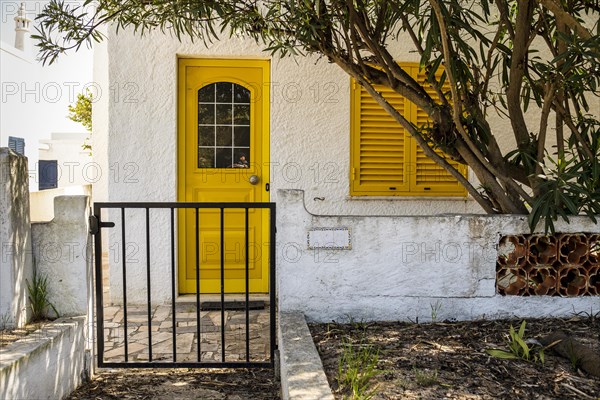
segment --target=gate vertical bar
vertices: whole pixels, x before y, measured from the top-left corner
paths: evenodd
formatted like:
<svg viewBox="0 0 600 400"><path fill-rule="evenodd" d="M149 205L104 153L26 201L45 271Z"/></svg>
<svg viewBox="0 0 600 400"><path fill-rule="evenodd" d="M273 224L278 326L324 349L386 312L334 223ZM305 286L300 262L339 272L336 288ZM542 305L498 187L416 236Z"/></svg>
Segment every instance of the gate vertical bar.
<svg viewBox="0 0 600 400"><path fill-rule="evenodd" d="M94 216L97 220L98 228L94 238L95 255L96 301L96 317L97 339L98 363L98 367L103 367L104 361L104 326L103 303L103 293L102 270L102 247L101 232L100 228L101 224L101 207L94 203Z"/></svg>
<svg viewBox="0 0 600 400"><path fill-rule="evenodd" d="M123 291L123 307L124 329L124 344L125 362L129 361L128 360L128 334L127 311L127 289L126 266L126 257L127 259L126 250L126 238L125 215L125 208L123 206L121 210L122 230L121 228L122 249L122 261L123 265L122 269Z"/></svg>
<svg viewBox="0 0 600 400"><path fill-rule="evenodd" d="M269 249L270 253L269 259L270 275L269 273L270 297L270 363L273 368L275 362L276 334L276 259L276 209L274 203L269 206L270 212L270 245Z"/></svg>
<svg viewBox="0 0 600 400"><path fill-rule="evenodd" d="M225 289L224 284L225 280L224 275L224 214L224 209L222 206L220 209L220 251L221 287L221 332L222 352L221 356L222 358L222 362L225 362L225 314L224 310L225 296Z"/></svg>
<svg viewBox="0 0 600 400"><path fill-rule="evenodd" d="M152 317L151 313L152 309L151 302L151 273L150 269L151 265L150 260L150 220L149 216L150 214L150 210L147 206L146 211L146 253L147 269L147 298L148 306L147 304L148 322L148 330L149 362L152 362Z"/></svg>
<svg viewBox="0 0 600 400"><path fill-rule="evenodd" d="M250 350L249 314L249 256L249 209L247 206L245 209L245 272L245 316L246 330L246 361L249 362L250 360ZM255 209L255 212L259 211ZM261 212L264 210L260 210Z"/></svg>
<svg viewBox="0 0 600 400"><path fill-rule="evenodd" d="M195 241L196 269L196 301L197 335L197 348L198 362L201 362L201 327L200 304L200 246L199 229L200 219L199 214L199 210L200 209L196 208L196 218Z"/></svg>
<svg viewBox="0 0 600 400"><path fill-rule="evenodd" d="M171 267L172 285L171 289L172 301L172 327L173 349L173 362L176 362L176 311L176 278L177 280L175 265L175 245L174 222L174 208L170 208L170 218L171 240Z"/></svg>

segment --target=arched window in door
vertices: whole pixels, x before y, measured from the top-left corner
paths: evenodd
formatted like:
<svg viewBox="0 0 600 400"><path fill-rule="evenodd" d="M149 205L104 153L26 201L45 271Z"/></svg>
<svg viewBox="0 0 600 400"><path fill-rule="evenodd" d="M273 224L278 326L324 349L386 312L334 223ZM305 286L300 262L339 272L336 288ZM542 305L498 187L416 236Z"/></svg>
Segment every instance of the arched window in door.
<svg viewBox="0 0 600 400"><path fill-rule="evenodd" d="M217 82L203 87L198 90L198 168L248 168L250 161L250 117L251 113L250 96L250 91L241 85L229 82Z"/></svg>

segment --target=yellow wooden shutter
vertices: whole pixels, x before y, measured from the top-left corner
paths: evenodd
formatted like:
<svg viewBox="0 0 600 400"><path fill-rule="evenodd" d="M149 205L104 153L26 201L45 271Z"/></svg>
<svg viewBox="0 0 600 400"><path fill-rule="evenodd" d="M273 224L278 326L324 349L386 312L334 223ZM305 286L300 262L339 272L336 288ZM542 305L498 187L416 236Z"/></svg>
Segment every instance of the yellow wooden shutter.
<svg viewBox="0 0 600 400"><path fill-rule="evenodd" d="M412 137L356 82L352 80L351 105L351 195L358 196L366 195L383 196L401 195L406 196L466 196L467 192L451 175L427 156ZM376 89L408 120L421 126L430 122L428 115L423 111L387 87L375 85ZM426 74L420 71L417 63L401 63L401 66L421 83L426 81ZM467 167L450 161L463 175L467 176ZM427 92L434 98L439 98L432 88L426 86ZM443 90L449 90L446 84ZM443 156L441 151L436 152Z"/></svg>
<svg viewBox="0 0 600 400"><path fill-rule="evenodd" d="M359 84L352 82L353 87L352 94L352 161L353 173L351 185L351 195L394 195L395 193L408 191L408 181L405 177L406 155L406 132ZM400 113L404 113L405 99L387 87L375 87Z"/></svg>
<svg viewBox="0 0 600 400"><path fill-rule="evenodd" d="M436 196L465 196L467 193L465 188L449 173L426 155L420 146L413 139L411 145L414 162L414 174L411 175L410 184L410 190L412 194L418 194ZM424 86L428 94L435 99L439 99L437 93L431 86L426 83L426 73L417 66L412 68L412 76L416 76L417 82ZM428 125L431 121L427 113L415 105L413 105L413 120L418 127ZM449 163L465 176L467 173L467 167L449 159L448 159ZM441 89L444 93L451 89L446 81ZM441 150L435 150L437 154L446 157ZM443 70L441 70L436 74L439 81Z"/></svg>

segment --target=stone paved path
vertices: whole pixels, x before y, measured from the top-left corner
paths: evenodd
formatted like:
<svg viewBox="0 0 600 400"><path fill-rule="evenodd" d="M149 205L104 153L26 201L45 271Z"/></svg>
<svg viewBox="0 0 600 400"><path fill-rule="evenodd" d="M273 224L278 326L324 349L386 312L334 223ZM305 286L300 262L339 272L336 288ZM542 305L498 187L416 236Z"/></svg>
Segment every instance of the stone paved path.
<svg viewBox="0 0 600 400"><path fill-rule="evenodd" d="M195 304L184 303L176 305L176 362L198 362L197 341L197 317ZM173 348L172 305L167 305L152 306L151 334L152 338L152 361L173 361ZM146 306L127 306L128 361L149 361L148 311ZM124 362L124 317L123 306L111 305L104 308L105 361ZM200 336L201 362L222 362L221 311L200 311L200 318L201 331ZM245 311L225 311L225 362L246 361L246 318ZM263 310L249 310L250 339L250 361L265 361L269 359L269 312L267 307Z"/></svg>

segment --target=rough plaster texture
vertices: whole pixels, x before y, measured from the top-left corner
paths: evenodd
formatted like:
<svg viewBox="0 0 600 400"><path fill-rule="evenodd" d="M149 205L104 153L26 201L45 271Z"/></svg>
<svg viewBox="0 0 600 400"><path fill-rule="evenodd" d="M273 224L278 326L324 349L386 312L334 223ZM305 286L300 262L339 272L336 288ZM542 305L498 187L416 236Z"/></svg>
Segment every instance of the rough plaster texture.
<svg viewBox="0 0 600 400"><path fill-rule="evenodd" d="M110 170L104 175L109 180L107 198L112 201L176 201L177 85L177 57L270 58L253 41L238 37L216 41L206 47L200 42L193 43L185 38L181 41L156 31L140 37L127 30L108 30L108 40L96 55L95 74L106 95L95 107L94 112L101 125L98 129L102 135L94 135L94 146L98 146L101 164ZM306 193L306 205L309 211L318 214L381 215L428 215L446 213L480 213L480 207L471 199L394 197L390 198L350 198L349 193L350 100L349 77L338 67L316 57L276 58L271 58L271 130L271 164L262 167L271 169L271 200L277 201L276 189L303 189ZM490 121L501 147L506 150L514 143L509 118L491 115ZM420 61L410 42L401 38L390 44L390 52L399 61ZM525 117L532 130L537 129L539 115L530 111ZM600 101L591 105L591 113L600 115ZM114 172L116 166L121 172L117 178Z"/></svg>
<svg viewBox="0 0 600 400"><path fill-rule="evenodd" d="M157 32L141 38L127 31L109 31L106 51L102 50L97 57L97 64L104 64L107 68L95 71L103 85L122 89L105 90L106 96L95 107L94 112L101 122L102 135L94 135L94 146L98 146L100 163L112 169L105 176L109 183L107 196L110 201L176 201L177 167L176 151L177 135L177 57L269 58L253 41L239 38L217 41L207 48L201 43L182 42ZM460 199L444 200L397 198L391 200L349 199L350 109L349 78L339 67L315 58L273 58L271 62L271 164L262 167L271 169L272 200L276 202L276 189L304 189L307 193L307 205L312 212L323 214L400 214L404 215L452 212L477 212L478 206L471 200ZM409 49L398 46L398 54L407 54ZM116 165L120 170L120 176L116 177L113 170ZM400 57L405 60L415 60L415 55ZM322 196L325 200L311 200Z"/></svg>
<svg viewBox="0 0 600 400"><path fill-rule="evenodd" d="M304 190L305 206L310 213L321 215L354 215L361 230L355 239L367 241L370 247L363 253L352 251L352 260L346 264L348 274L365 272L364 262L372 266L370 272L391 273L391 277L416 287L407 295L422 295L415 285L419 280L406 272L424 270L417 262L409 263L404 271L388 271L390 252L398 252L392 239L398 232L402 241L409 240L413 232L404 226L420 229L432 221L427 219L390 219L358 217L367 216L431 215L481 213L479 206L472 199L395 197L391 198L350 198L349 193L350 100L349 77L338 67L314 57L300 58L271 58L270 164L262 166L271 170L271 201L279 202L279 189ZM127 30L108 29L108 39L96 53L95 75L103 88L103 96L94 106L94 157L102 168L104 175L94 188L95 199L111 201L177 201L177 61L179 57L270 58L252 41L237 36L205 45L200 42L193 43L185 38L181 42L159 32L150 32L143 38ZM126 252L129 299L134 302L146 301L146 246L144 217L132 212L131 222L127 216ZM156 302L168 301L170 297L169 241L167 217L156 214L152 219L151 250L152 300ZM122 298L122 239L119 230L107 230L103 251L109 255L112 301ZM455 295L470 296L488 291L493 287L492 274L482 273L477 265L468 275L484 277L462 285ZM429 271L435 284L427 295L432 295L448 286L456 287L463 279L439 265ZM348 284L339 279L339 270L323 267L321 279L333 280L328 283L315 282L315 290L332 287L348 295L356 289L350 278ZM419 61L408 40L397 40L390 48L392 55L400 61ZM503 148L511 143L509 119L497 117L493 119L493 127ZM464 220L456 231L453 227L432 230L437 238L444 234L458 237L471 231ZM105 212L102 218L119 224L121 214ZM370 233L381 228L382 241L376 244ZM294 222L290 222L296 230L295 238L307 234ZM533 127L540 120L534 113L526 117ZM359 289L366 289L374 278L371 273ZM441 217L444 224L455 225L453 217Z"/></svg>
<svg viewBox="0 0 600 400"><path fill-rule="evenodd" d="M177 201L177 173L176 145L177 141L177 57L242 57L267 58L267 54L251 41L239 38L215 42L206 48L200 43L180 42L155 31L142 39L125 30L116 35L111 29L107 40L96 54L95 75L103 88L103 95L94 105L94 160L102 167L103 177L94 187L95 201ZM271 201L277 201L276 188L304 189L313 212L359 214L415 214L437 212L476 212L478 206L471 200L396 199L392 200L349 199L349 120L350 114L349 77L337 67L315 58L271 59L271 163L262 167L271 169ZM127 216L126 252L129 299L134 302L146 301L146 246L144 217L133 212ZM167 235L167 217L158 215L151 236L151 251L152 299L159 303L170 299L170 241ZM103 250L110 259L110 279L112 301L119 301L122 297L122 239L119 229L106 230ZM102 217L119 225L120 213L105 212ZM323 201L311 199L324 196Z"/></svg>
<svg viewBox="0 0 600 400"><path fill-rule="evenodd" d="M323 369L322 362L315 346L303 314L299 312L280 312L279 317L279 332L278 336L281 368L281 387L282 399L287 400L334 400L333 396Z"/></svg>
<svg viewBox="0 0 600 400"><path fill-rule="evenodd" d="M37 223L32 225L33 243L37 271L48 278L49 301L55 306L60 316L74 316L87 314L93 274L92 269L92 251L90 237L88 230L88 219L89 197L82 196L59 196L54 199L54 219L47 223Z"/></svg>
<svg viewBox="0 0 600 400"><path fill-rule="evenodd" d="M91 374L90 365L91 358L86 354L87 326L85 317L59 319L45 326L27 337L0 349L0 399L61 399L67 396L83 382Z"/></svg>
<svg viewBox="0 0 600 400"><path fill-rule="evenodd" d="M309 213L304 204L304 192L296 190L278 192L277 253L278 293L280 310L301 310L309 319L319 321L343 320L351 316L356 319L373 320L430 320L434 308L438 319L468 319L517 316L524 317L565 316L577 311L598 312L600 308L599 296L574 298L502 296L496 295L495 276L498 240L502 235L529 233L526 217L516 216L459 215L402 217L382 216L320 216ZM307 230L320 227L346 227L351 229L352 250L308 250ZM556 225L557 232L600 232L600 226L583 217L573 217L570 224L559 221Z"/></svg>
<svg viewBox="0 0 600 400"><path fill-rule="evenodd" d="M26 280L31 279L32 269L32 248L29 212L29 199L27 158L17 154L7 148L0 148L0 326L22 326L27 322L29 311L26 287Z"/></svg>

